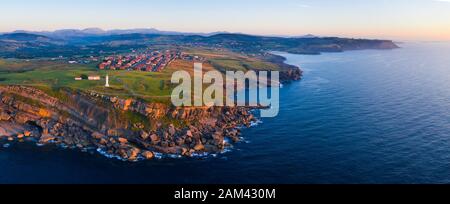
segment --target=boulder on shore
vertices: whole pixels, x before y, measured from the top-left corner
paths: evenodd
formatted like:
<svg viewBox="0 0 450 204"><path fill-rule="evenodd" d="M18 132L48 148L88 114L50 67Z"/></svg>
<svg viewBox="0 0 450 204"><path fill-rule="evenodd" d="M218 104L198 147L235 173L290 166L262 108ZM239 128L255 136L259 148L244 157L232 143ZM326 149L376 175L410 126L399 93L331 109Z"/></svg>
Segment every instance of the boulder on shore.
<svg viewBox="0 0 450 204"><path fill-rule="evenodd" d="M45 134L43 135L42 135L40 139L40 143L44 143L42 144L48 143L55 140L55 137L50 135L51 134Z"/></svg>
<svg viewBox="0 0 450 204"><path fill-rule="evenodd" d="M119 143L124 144L128 143L128 140L125 138L119 137L121 138L118 138Z"/></svg>
<svg viewBox="0 0 450 204"><path fill-rule="evenodd" d="M205 150L205 146L201 143L198 143L193 149L196 151L201 151Z"/></svg>
<svg viewBox="0 0 450 204"><path fill-rule="evenodd" d="M29 137L33 134L29 131L24 131L24 133L23 133L25 137Z"/></svg>
<svg viewBox="0 0 450 204"><path fill-rule="evenodd" d="M142 155L145 159L149 160L154 158L154 156L153 152L149 151L144 151L142 154Z"/></svg>
<svg viewBox="0 0 450 204"><path fill-rule="evenodd" d="M127 152L128 154L128 160L132 161L136 161L139 155L140 151L140 149L136 148L132 148Z"/></svg>

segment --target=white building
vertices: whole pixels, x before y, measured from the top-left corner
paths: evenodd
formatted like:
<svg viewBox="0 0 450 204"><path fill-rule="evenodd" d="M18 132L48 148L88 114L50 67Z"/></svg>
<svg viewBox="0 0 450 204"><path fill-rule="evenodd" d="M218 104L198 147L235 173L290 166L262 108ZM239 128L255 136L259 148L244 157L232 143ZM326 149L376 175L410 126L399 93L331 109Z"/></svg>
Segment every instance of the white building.
<svg viewBox="0 0 450 204"><path fill-rule="evenodd" d="M106 82L105 87L110 87L109 82L109 75L107 75L106 78Z"/></svg>
<svg viewBox="0 0 450 204"><path fill-rule="evenodd" d="M97 81L101 80L101 77L99 76L90 76L89 75L88 80L93 81Z"/></svg>

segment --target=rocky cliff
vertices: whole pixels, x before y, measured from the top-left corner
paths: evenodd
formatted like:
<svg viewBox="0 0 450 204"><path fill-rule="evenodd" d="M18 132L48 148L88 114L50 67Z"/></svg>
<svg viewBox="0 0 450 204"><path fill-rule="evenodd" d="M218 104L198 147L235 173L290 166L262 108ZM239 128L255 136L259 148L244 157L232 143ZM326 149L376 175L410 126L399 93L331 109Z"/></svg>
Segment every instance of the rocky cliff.
<svg viewBox="0 0 450 204"><path fill-rule="evenodd" d="M86 93L68 90L58 90L57 97L48 94L36 88L21 86L0 86L0 140L16 141L21 140L34 141L41 145L52 144L82 149L94 149L108 156L115 157L125 160L134 161L141 159L152 159L157 153L184 156L190 156L206 153L217 153L222 151L230 144L226 141L238 142L240 133L239 126L249 126L255 120L249 109L240 107L231 108L227 107L175 107L166 104L148 103L133 99L124 99L106 96L94 93Z"/></svg>

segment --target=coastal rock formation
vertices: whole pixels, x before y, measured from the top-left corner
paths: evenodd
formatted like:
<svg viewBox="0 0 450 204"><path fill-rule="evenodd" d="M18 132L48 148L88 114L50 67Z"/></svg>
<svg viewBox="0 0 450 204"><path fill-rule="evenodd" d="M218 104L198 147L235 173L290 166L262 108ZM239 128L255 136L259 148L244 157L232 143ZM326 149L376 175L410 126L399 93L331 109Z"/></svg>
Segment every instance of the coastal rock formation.
<svg viewBox="0 0 450 204"><path fill-rule="evenodd" d="M239 126L249 126L255 119L248 108L238 107L174 107L168 104L148 103L133 99L124 99L93 93L86 93L67 90L60 90L58 99L36 88L21 86L0 86L0 140L21 140L25 138L31 138L40 145L53 144L82 149L94 149L109 157L114 157L129 161L135 161L141 159L153 159L157 153L185 156L191 156L202 153L217 153L223 151L228 144L227 139L235 142L239 141L240 135Z"/></svg>
<svg viewBox="0 0 450 204"><path fill-rule="evenodd" d="M288 83L294 81L300 80L303 76L303 72L299 67L285 63L286 59L286 58L282 56L269 53L265 53L265 54L262 59L278 65L280 68L280 82L283 83Z"/></svg>

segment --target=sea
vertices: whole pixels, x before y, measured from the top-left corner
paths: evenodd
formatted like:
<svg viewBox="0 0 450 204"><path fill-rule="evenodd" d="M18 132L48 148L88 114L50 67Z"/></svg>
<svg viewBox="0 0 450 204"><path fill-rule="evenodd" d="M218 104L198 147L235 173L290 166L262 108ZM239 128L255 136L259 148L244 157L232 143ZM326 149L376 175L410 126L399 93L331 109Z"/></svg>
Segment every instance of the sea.
<svg viewBox="0 0 450 204"><path fill-rule="evenodd" d="M32 143L16 143L0 147L0 183L67 183L134 184L138 183L163 184L359 184L450 183L450 43L436 42L409 42L399 44L402 48L391 50L369 50L317 55L301 55L277 53L287 58L287 63L300 66L304 72L304 79L284 85L280 92L280 114L276 117L263 119L252 127L242 130L244 140L221 154L186 158L165 157L149 161L127 162L107 158L95 152L75 150L49 146L39 147Z"/></svg>

